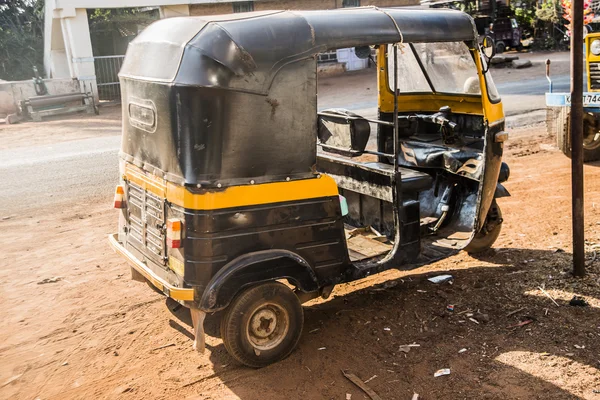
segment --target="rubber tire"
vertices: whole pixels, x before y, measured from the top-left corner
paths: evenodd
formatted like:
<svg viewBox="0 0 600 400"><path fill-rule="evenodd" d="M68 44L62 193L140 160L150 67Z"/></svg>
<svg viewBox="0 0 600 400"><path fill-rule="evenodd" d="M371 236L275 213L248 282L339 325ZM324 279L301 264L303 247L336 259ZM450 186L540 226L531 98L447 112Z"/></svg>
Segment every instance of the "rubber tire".
<svg viewBox="0 0 600 400"><path fill-rule="evenodd" d="M555 116L554 129L556 136L557 146L567 157L571 158L571 145L570 122L570 107L561 107L554 110ZM583 156L584 162L591 162L600 160L600 146L593 149L583 149ZM595 123L594 117L584 112L584 119L583 123L584 135L590 124Z"/></svg>
<svg viewBox="0 0 600 400"><path fill-rule="evenodd" d="M278 282L269 282L248 288L237 295L226 310L221 320L220 328L222 340L227 351L237 361L249 367L260 368L284 359L294 350L301 336L303 327L303 309L297 296L286 286ZM250 313L264 301L275 302L287 311L289 315L289 326L288 331L282 342L273 349L260 351L260 355L256 355L254 348L248 339L246 333Z"/></svg>
<svg viewBox="0 0 600 400"><path fill-rule="evenodd" d="M491 248L499 236L501 231L502 225L502 213L500 208L496 202L494 199L486 218L486 224L488 223L488 219L492 217L491 213L493 213L495 208L498 214L494 217L499 219L501 223L497 223L492 230L486 233L478 232L472 240L464 249L466 251L471 254L474 254L482 252Z"/></svg>
<svg viewBox="0 0 600 400"><path fill-rule="evenodd" d="M501 41L500 41L496 43L496 54L501 54L505 51L506 47L505 43Z"/></svg>

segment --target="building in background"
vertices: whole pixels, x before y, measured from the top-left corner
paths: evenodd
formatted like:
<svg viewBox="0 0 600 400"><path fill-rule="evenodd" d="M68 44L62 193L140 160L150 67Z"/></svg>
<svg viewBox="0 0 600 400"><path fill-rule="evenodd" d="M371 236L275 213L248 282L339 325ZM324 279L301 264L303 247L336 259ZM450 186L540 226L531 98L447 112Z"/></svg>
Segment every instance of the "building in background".
<svg viewBox="0 0 600 400"><path fill-rule="evenodd" d="M106 47L92 42L87 11L91 9L124 8L145 8L149 10L158 9L160 18L180 16L197 16L268 10L320 10L371 5L384 7L414 6L419 4L419 0L260 0L253 1L188 0L45 0L44 64L47 78L69 78L78 80L82 89L91 90L103 100L117 100L120 94L117 74L124 56L123 47L118 35L126 35L129 42L137 33L135 29L127 29L112 35L114 54L106 54ZM337 54L332 53L323 55L322 61L336 62Z"/></svg>

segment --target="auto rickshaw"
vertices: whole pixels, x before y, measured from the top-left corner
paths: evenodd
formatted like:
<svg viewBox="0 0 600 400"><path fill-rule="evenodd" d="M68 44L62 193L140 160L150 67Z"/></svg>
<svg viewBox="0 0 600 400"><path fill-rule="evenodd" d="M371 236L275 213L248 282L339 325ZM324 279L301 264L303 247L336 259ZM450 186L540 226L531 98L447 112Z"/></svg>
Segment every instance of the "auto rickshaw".
<svg viewBox="0 0 600 400"><path fill-rule="evenodd" d="M583 93L583 105L584 109L583 118L583 154L584 162L591 162L600 160L600 32L589 32L585 31L585 47L584 51L587 82L587 91ZM553 87L550 75L550 61L549 58L546 62L546 76L549 82L549 91L546 95L547 113L546 123L548 134L556 136L557 146L567 157L571 158L571 135L570 128L571 94L564 92L553 92Z"/></svg>
<svg viewBox="0 0 600 400"><path fill-rule="evenodd" d="M499 235L503 219L495 199L509 194L500 184L508 178L508 167L501 162L505 138L503 108L487 67L489 60L480 47L472 18L462 12L445 10L426 11L365 7L327 11L278 11L219 16L171 18L153 23L130 44L120 75L123 110L123 135L120 155L121 181L115 193L115 208L119 209L119 232L108 237L112 247L131 264L132 279L149 282L153 287L191 310L197 350L204 351L204 315L223 310L220 329L225 348L236 360L250 367L261 367L285 358L299 342L303 325L302 303L318 297L327 298L335 286L390 269L409 270L463 250L474 252L489 248ZM367 56L376 47L378 82L378 118L367 118L342 109L317 110L317 54L348 46ZM377 148L367 148L373 126Z"/></svg>

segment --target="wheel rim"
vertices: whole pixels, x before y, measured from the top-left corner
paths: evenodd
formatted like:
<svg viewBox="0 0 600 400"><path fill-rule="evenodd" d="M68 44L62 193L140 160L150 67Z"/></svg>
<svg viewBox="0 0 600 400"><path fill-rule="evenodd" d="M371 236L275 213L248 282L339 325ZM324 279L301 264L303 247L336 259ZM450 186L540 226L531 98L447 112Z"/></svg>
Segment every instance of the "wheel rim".
<svg viewBox="0 0 600 400"><path fill-rule="evenodd" d="M584 133L583 148L587 150L592 150L597 149L600 145L600 131L596 129L594 124L590 124L587 120L584 120Z"/></svg>
<svg viewBox="0 0 600 400"><path fill-rule="evenodd" d="M284 308L277 304L271 303L265 303L256 308L251 314L246 331L248 340L254 348L261 351L273 349L283 341L287 334L289 329L289 314Z"/></svg>

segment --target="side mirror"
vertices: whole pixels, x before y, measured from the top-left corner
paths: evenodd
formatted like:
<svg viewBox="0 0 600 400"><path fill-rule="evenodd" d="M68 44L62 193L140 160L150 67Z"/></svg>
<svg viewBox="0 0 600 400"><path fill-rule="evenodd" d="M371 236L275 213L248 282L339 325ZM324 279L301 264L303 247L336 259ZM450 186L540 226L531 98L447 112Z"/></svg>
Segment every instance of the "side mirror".
<svg viewBox="0 0 600 400"><path fill-rule="evenodd" d="M365 59L370 58L371 54L371 50L370 46L357 46L359 47L355 47L355 55L360 59Z"/></svg>
<svg viewBox="0 0 600 400"><path fill-rule="evenodd" d="M496 54L496 49L494 41L490 36L485 36L482 43L483 53L486 58L486 61L490 61Z"/></svg>

